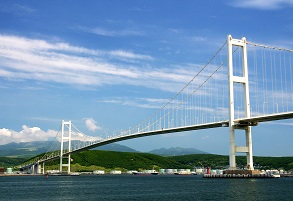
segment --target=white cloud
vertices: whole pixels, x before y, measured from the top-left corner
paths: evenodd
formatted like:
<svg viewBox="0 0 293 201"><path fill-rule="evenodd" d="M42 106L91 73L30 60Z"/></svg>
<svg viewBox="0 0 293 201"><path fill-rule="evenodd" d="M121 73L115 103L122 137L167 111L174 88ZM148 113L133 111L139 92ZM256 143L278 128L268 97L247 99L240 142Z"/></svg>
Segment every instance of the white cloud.
<svg viewBox="0 0 293 201"><path fill-rule="evenodd" d="M148 60L152 60L154 59L150 56L146 55L135 54L131 52L127 51L120 50L116 50L114 51L110 51L109 54L111 54L111 55L120 57L124 58L137 59Z"/></svg>
<svg viewBox="0 0 293 201"><path fill-rule="evenodd" d="M77 28L85 32L92 33L97 35L110 37L125 36L140 36L144 35L144 33L140 31L131 29L114 30L110 30L103 28L99 27L93 28L79 27Z"/></svg>
<svg viewBox="0 0 293 201"><path fill-rule="evenodd" d="M103 99L98 100L98 102L105 103L112 103L129 106L143 108L159 109L171 100L169 99L165 99L145 98L137 98L133 97L129 98L124 97L115 97L117 98L103 100ZM216 113L215 109L207 107L195 105L193 106L189 106L189 110L197 111L201 111L203 113ZM184 104L182 104L183 99L178 99L180 100L173 100L171 105L166 106L167 109L175 109L176 106L178 109L183 108ZM225 114L227 116L228 112L227 108L217 108L218 112L224 115Z"/></svg>
<svg viewBox="0 0 293 201"><path fill-rule="evenodd" d="M118 85L122 84L140 86L168 91L175 91L180 89L181 85L191 78L190 70L185 67L167 68L162 68L150 67L148 62L155 59L148 55L138 54L131 51L119 50L104 51L87 49L88 48L74 46L67 43L57 42L51 42L43 40L33 39L23 37L0 34L0 61L1 65L0 76L10 79L21 80L32 80L57 83L61 83L75 85L90 85L94 86L109 85ZM183 68L187 70L179 70Z"/></svg>
<svg viewBox="0 0 293 201"><path fill-rule="evenodd" d="M9 137L13 134L12 133L9 129L4 128L0 130L0 136Z"/></svg>
<svg viewBox="0 0 293 201"><path fill-rule="evenodd" d="M87 129L93 132L97 130L99 130L102 128L98 126L97 127L97 123L94 119L90 118L89 118L85 119L85 121L86 127L89 128Z"/></svg>
<svg viewBox="0 0 293 201"><path fill-rule="evenodd" d="M16 4L14 4L9 2L3 3L5 2L1 2L0 7L0 11L5 13L9 13L18 16L22 16L34 14L37 10L33 8L26 5Z"/></svg>
<svg viewBox="0 0 293 201"><path fill-rule="evenodd" d="M40 141L45 141L49 139L54 138L56 137L57 131L52 130L44 131L37 127L29 127L25 125L23 125L21 131L16 131L4 128L0 129L0 145L9 143L14 142L18 143L21 142Z"/></svg>
<svg viewBox="0 0 293 201"><path fill-rule="evenodd" d="M128 59L149 59L152 57L145 55L137 55L131 52L123 51L102 52L73 46L63 43L51 43L41 40L36 40L13 36L0 35L0 41L1 45L0 50L0 60L3 67L0 72L0 76L11 78L27 79L31 79L66 83L71 84L87 84L96 85L108 83L111 79L107 76L137 77L138 74L127 69L122 65L116 65L100 57L96 59L91 58L92 55L96 56L105 55L111 56L117 59L124 57ZM82 54L78 56L75 54Z"/></svg>
<svg viewBox="0 0 293 201"><path fill-rule="evenodd" d="M129 106L144 108L155 108L159 109L160 108L170 100L168 99L161 99L143 98L137 98L131 97L130 99L125 97L115 97L115 98L103 100L103 99L98 100L98 102L107 103L112 103Z"/></svg>
<svg viewBox="0 0 293 201"><path fill-rule="evenodd" d="M106 30L101 28L97 28L93 29L88 29L87 31L98 35L107 36L114 36L115 34L115 32Z"/></svg>
<svg viewBox="0 0 293 201"><path fill-rule="evenodd" d="M202 42L207 41L207 39L203 37L199 36L194 36L193 38L192 36L192 41L197 42Z"/></svg>
<svg viewBox="0 0 293 201"><path fill-rule="evenodd" d="M0 129L0 145L7 144L13 142L17 143L22 142L41 141L45 141L56 138L56 140L60 141L61 137L61 132L60 132L53 130L44 131L40 129L42 128L36 127L28 127L27 125L23 125L21 131L16 131L9 129L4 128ZM72 135L71 139L74 140L78 140L86 142L90 141L94 141L101 140L101 138L99 137L92 136L88 136L74 129L72 131ZM86 119L85 121L88 128L88 129L93 131L101 129L101 128L97 126L95 121L92 119Z"/></svg>
<svg viewBox="0 0 293 201"><path fill-rule="evenodd" d="M230 3L232 6L246 8L265 9L269 10L280 9L286 7L292 7L293 5L293 0L232 0Z"/></svg>
<svg viewBox="0 0 293 201"><path fill-rule="evenodd" d="M86 135L80 132L75 132L73 131L71 136L71 140L78 140L78 141L87 143L90 142L99 141L103 139L101 137L89 136ZM86 146L86 144L80 144L80 146Z"/></svg>
<svg viewBox="0 0 293 201"><path fill-rule="evenodd" d="M21 12L28 13L32 13L36 12L36 9L29 7L26 5L14 4L14 6L18 12L20 11Z"/></svg>

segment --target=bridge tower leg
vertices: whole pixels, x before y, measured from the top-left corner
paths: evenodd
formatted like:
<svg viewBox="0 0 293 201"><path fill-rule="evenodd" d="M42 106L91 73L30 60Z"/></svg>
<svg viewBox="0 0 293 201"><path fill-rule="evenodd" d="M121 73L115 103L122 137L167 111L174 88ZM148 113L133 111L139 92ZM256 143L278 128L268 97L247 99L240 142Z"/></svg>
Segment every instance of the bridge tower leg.
<svg viewBox="0 0 293 201"><path fill-rule="evenodd" d="M38 169L37 173L40 174L44 174L45 162L38 162L37 165L38 168L37 171Z"/></svg>
<svg viewBox="0 0 293 201"><path fill-rule="evenodd" d="M70 174L70 166L71 158L70 154L67 154L67 156L64 156L65 153L71 152L71 121L66 122L66 121L63 120L62 123L62 134L61 141L60 158L60 172L64 171L63 170L63 167L67 167L67 173ZM67 163L65 164L63 164L63 159L67 159Z"/></svg>
<svg viewBox="0 0 293 201"><path fill-rule="evenodd" d="M228 35L227 39L228 53L228 65L229 73L228 71L229 89L229 122L230 144L230 148L229 161L231 170L236 170L236 153L246 153L247 159L247 170L254 170L253 163L252 146L251 127L247 125L235 125L234 118L235 120L234 91L234 83L239 83L243 85L244 91L244 109L245 117L248 118L250 117L250 108L249 87L248 76L247 55L246 42L246 38L243 37L241 40L237 39L233 39L231 35ZM235 76L233 72L233 46L237 46L241 48L242 52L242 76ZM235 129L244 129L246 137L246 146L235 146Z"/></svg>
<svg viewBox="0 0 293 201"><path fill-rule="evenodd" d="M30 168L30 172L29 170L30 174L34 174L34 163Z"/></svg>
<svg viewBox="0 0 293 201"><path fill-rule="evenodd" d="M42 174L45 174L45 162L43 162L42 165Z"/></svg>
<svg viewBox="0 0 293 201"><path fill-rule="evenodd" d="M36 174L37 172L37 174L41 174L42 172L42 163L40 163L38 162L36 166L37 168Z"/></svg>

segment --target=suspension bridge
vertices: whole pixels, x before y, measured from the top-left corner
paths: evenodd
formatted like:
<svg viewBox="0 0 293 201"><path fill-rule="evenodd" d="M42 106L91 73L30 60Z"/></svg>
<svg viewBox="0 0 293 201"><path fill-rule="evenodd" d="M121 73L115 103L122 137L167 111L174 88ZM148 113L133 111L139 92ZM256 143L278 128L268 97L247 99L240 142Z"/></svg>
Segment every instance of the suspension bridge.
<svg viewBox="0 0 293 201"><path fill-rule="evenodd" d="M61 145L57 147L49 149L44 155L26 163L21 166L22 169L28 169L32 173L44 173L44 166L45 162L60 159L60 172L65 171L70 174L71 154L116 142L130 139L154 135L222 127L226 127L230 137L229 160L229 170L236 170L236 153L245 153L247 158L247 170L254 170L252 146L252 131L251 127L256 126L260 123L293 118L293 50L289 49L266 45L247 41L246 38L239 39L235 39L228 35L227 40L204 66L196 67L194 77L174 96L159 109L158 111L144 119L141 123L128 129L122 130L115 135L109 135L105 138L88 136L79 131L70 121L63 121L60 129L55 139L59 141ZM236 136L244 133L246 142L245 146L237 146L235 135Z"/></svg>

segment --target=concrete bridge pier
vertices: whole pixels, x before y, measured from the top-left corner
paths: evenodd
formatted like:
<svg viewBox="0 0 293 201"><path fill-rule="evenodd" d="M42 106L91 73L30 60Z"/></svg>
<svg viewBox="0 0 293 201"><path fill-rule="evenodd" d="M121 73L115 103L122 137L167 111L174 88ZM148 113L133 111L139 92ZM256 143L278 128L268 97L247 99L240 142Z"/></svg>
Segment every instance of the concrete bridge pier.
<svg viewBox="0 0 293 201"><path fill-rule="evenodd" d="M28 167L28 173L31 174L35 174L35 165L32 165Z"/></svg>
<svg viewBox="0 0 293 201"><path fill-rule="evenodd" d="M42 162L44 163L37 163L36 166L36 171L34 171L38 174L45 174L44 168L44 164L46 163Z"/></svg>

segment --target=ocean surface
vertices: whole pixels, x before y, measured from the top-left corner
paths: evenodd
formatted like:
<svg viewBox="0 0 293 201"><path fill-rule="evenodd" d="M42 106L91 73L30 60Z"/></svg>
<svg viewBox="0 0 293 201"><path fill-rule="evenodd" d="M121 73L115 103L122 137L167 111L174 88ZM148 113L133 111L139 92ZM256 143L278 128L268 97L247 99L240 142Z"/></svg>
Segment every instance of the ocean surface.
<svg viewBox="0 0 293 201"><path fill-rule="evenodd" d="M252 201L257 200L293 200L293 178L257 179L210 179L197 175L190 175L186 176L178 175L152 175L148 176L134 175L82 175L80 176L49 176L47 180L45 176L4 176L0 177L0 200L41 200L45 201L50 200L108 200L129 200L157 200L164 201L181 200L185 201L190 200L248 200Z"/></svg>

